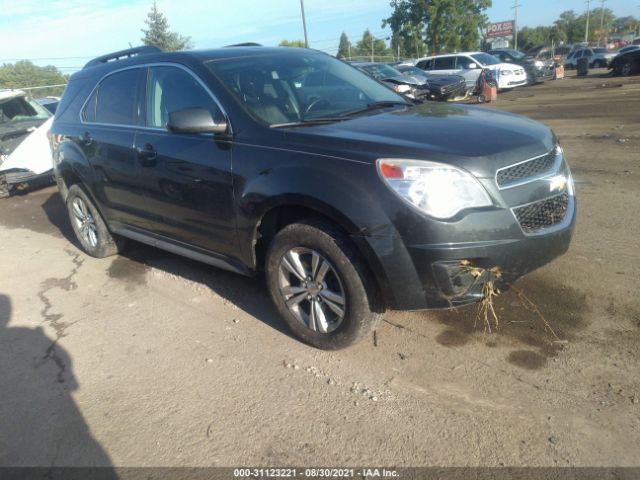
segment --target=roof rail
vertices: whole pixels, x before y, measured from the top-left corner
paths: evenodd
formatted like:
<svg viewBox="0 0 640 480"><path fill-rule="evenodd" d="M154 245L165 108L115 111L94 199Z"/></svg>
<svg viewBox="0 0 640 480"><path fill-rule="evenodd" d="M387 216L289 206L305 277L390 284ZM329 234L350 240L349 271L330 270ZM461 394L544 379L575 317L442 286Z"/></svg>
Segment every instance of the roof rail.
<svg viewBox="0 0 640 480"><path fill-rule="evenodd" d="M129 58L138 55L162 52L162 51L159 47L152 45L147 45L123 50L104 55L96 58L88 62L83 68L87 68L106 63L110 61L118 60L124 58Z"/></svg>
<svg viewBox="0 0 640 480"><path fill-rule="evenodd" d="M262 47L263 45L258 43L252 42L246 42L244 43L235 44L231 45L228 45L222 48L239 47Z"/></svg>

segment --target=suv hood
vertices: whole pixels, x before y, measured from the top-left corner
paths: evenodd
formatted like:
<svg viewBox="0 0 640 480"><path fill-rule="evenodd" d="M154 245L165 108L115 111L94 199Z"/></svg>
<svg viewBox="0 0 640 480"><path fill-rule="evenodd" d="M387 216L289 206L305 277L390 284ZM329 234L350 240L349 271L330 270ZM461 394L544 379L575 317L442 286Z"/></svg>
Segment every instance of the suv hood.
<svg viewBox="0 0 640 480"><path fill-rule="evenodd" d="M480 107L461 106L431 103L359 117L342 122L285 131L289 141L296 145L296 149L375 163L376 158L404 158L428 160L452 164L468 170L478 177L489 178L494 176L496 169L549 152L557 142L550 128L542 124L524 117ZM331 145L338 146L334 151Z"/></svg>

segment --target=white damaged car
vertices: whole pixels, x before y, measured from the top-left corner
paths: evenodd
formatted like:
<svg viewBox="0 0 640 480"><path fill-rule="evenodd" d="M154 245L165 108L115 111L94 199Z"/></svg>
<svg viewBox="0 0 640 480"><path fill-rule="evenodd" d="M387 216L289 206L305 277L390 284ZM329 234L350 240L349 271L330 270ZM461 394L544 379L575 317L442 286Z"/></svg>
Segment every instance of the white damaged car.
<svg viewBox="0 0 640 480"><path fill-rule="evenodd" d="M468 89L474 89L483 68L490 71L493 78L497 81L498 89L503 90L509 89L527 84L527 75L524 68L518 65L502 62L492 55L482 52L465 52L461 53L442 55L421 58L415 61L415 66L432 74L455 75L463 76L466 80Z"/></svg>
<svg viewBox="0 0 640 480"><path fill-rule="evenodd" d="M18 90L0 90L0 198L9 196L14 192L46 185L53 183L52 168L52 157L49 145L48 134L53 118L50 112L33 100L28 98L25 92Z"/></svg>

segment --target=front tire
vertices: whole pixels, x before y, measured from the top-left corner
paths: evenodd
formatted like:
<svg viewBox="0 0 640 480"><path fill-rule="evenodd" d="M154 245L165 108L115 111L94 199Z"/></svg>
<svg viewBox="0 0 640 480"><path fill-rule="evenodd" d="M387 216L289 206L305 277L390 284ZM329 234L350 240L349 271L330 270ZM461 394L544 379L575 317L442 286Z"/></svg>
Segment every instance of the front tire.
<svg viewBox="0 0 640 480"><path fill-rule="evenodd" d="M103 258L117 254L122 249L124 242L123 238L112 235L94 204L82 188L78 185L74 185L69 188L66 201L67 210L72 227L77 238L83 250L91 256L98 258Z"/></svg>
<svg viewBox="0 0 640 480"><path fill-rule="evenodd" d="M623 76L629 76L632 74L633 70L633 66L631 60L627 60L623 62L622 63L620 67L620 75Z"/></svg>
<svg viewBox="0 0 640 480"><path fill-rule="evenodd" d="M288 225L277 234L269 246L266 259L266 277L271 296L279 312L295 335L308 344L324 350L337 350L357 342L372 332L382 316L383 308L380 303L375 282L354 247L345 234L329 223L312 219Z"/></svg>

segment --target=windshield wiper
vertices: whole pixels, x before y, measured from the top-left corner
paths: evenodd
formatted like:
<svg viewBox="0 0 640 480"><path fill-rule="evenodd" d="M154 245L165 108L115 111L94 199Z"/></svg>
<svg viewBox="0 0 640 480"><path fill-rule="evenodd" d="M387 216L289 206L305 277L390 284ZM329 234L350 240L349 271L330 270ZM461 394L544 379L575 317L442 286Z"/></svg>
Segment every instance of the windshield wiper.
<svg viewBox="0 0 640 480"><path fill-rule="evenodd" d="M306 126L319 125L337 122L346 120L347 118L340 116L334 116L330 117L321 117L306 119L302 119L299 121L283 123L275 124L270 125L270 128L300 127Z"/></svg>
<svg viewBox="0 0 640 480"><path fill-rule="evenodd" d="M339 114L340 117L348 117L362 113L375 110L384 108L388 108L399 105L406 106L411 106L412 104L408 102L392 101L383 101L379 102L376 102L369 104L365 107L360 108Z"/></svg>
<svg viewBox="0 0 640 480"><path fill-rule="evenodd" d="M399 105L406 106L411 106L412 104L407 102L391 101L384 101L369 104L365 107L341 113L334 116L320 117L305 119L301 119L300 121L275 124L270 125L270 128L301 127L305 126L318 125L343 121L348 120L351 116L366 112L384 108L388 108Z"/></svg>

